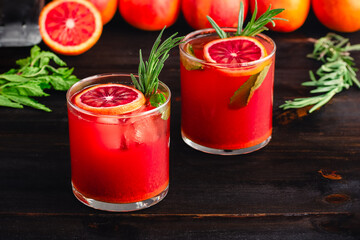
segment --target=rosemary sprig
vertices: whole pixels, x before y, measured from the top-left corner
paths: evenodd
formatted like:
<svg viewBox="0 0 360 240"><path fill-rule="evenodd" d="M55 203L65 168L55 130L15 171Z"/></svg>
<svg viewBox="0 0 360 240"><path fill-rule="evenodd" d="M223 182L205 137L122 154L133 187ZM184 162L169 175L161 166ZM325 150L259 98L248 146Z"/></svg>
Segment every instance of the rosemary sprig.
<svg viewBox="0 0 360 240"><path fill-rule="evenodd" d="M174 34L161 43L161 38L164 31L166 27L164 27L155 41L151 50L148 60L144 62L141 49L140 49L139 53L140 61L138 69L138 80L132 73L131 76L134 86L144 94L146 98L150 98L151 105L156 107L160 105L167 100L165 98L162 94L157 93L159 79L158 77L164 65L164 62L168 59L169 55L169 51L173 48L179 45L183 37L175 37L177 33Z"/></svg>
<svg viewBox="0 0 360 240"><path fill-rule="evenodd" d="M356 77L356 72L358 69L354 68L354 60L350 55L350 51L360 50L360 44L352 45L350 44L348 39L334 33L330 33L325 36L315 41L313 53L308 55L309 58L315 59L323 62L322 66L316 71L316 75L320 78L317 79L312 71L309 72L311 81L305 82L301 84L304 86L314 87L315 89L311 90L310 93L323 93L319 95L305 98L298 98L286 101L279 107L285 109L296 108L302 108L308 106L312 106L309 111L310 114L324 105L328 102L338 93L345 89L347 89L355 84L360 89L360 83Z"/></svg>
<svg viewBox="0 0 360 240"><path fill-rule="evenodd" d="M236 31L235 36L254 36L266 30L269 30L265 25L271 22L274 27L275 25L274 20L283 20L287 21L286 19L280 18L276 18L275 16L282 12L285 9L271 9L271 4L269 7L266 12L265 12L260 16L256 19L257 12L258 10L257 5L257 1L255 0L255 7L254 11L250 20L247 24L245 28L243 28L244 22L244 7L242 1L240 3L240 8L238 20L238 26ZM231 37L229 34L222 30L210 16L206 16L208 20L218 34L220 38L226 38Z"/></svg>

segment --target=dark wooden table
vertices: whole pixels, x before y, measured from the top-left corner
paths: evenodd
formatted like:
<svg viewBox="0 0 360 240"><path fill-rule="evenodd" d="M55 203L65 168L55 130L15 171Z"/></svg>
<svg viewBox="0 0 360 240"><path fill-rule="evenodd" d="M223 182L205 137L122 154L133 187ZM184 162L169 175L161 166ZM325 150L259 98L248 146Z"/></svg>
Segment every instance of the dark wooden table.
<svg viewBox="0 0 360 240"><path fill-rule="evenodd" d="M111 213L94 210L82 204L73 196L70 183L70 164L67 115L65 92L50 91L51 97L37 99L54 110L50 113L28 108L20 109L0 108L0 239L229 239L314 239L318 240L341 239L360 239L359 203L360 195L360 90L354 87L337 95L329 104L313 114L285 122L278 107L287 99L306 96L309 89L300 85L304 81L309 80L308 71L318 69L319 63L305 57L314 48L307 38L319 38L329 32L311 16L301 29L289 34L267 32L278 43L274 92L274 127L273 138L268 146L261 150L247 155L237 156L215 156L193 150L182 141L180 133L180 113L181 100L178 50L173 50L160 79L171 88L173 94L172 103L170 167L170 191L162 202L148 209L131 213ZM80 56L61 56L69 65L75 67L75 74L80 78L101 73L115 72L136 73L139 47L147 55L158 33L141 31L131 27L117 16L105 27L101 39L91 50ZM15 65L15 60L29 55L29 47L18 48L0 48L0 72L4 72ZM167 29L165 35L178 31L182 36L193 30L181 19L175 25ZM342 180L334 180L321 176L320 170L338 173ZM360 43L360 33L342 34L350 39L352 43ZM360 66L360 51L352 54ZM48 50L42 42L39 47Z"/></svg>

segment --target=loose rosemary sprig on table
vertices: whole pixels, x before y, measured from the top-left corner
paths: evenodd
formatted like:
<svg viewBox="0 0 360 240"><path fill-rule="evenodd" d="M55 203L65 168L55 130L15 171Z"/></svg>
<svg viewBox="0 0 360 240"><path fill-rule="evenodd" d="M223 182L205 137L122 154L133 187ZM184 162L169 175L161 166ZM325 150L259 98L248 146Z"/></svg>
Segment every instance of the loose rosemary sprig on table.
<svg viewBox="0 0 360 240"><path fill-rule="evenodd" d="M308 55L309 58L312 58L323 62L323 64L316 72L319 78L317 79L312 71L309 72L311 81L309 81L302 83L303 86L316 87L309 93L323 93L316 96L301 98L285 101L285 103L279 107L285 109L296 108L301 108L313 105L308 112L311 113L324 105L328 102L338 93L345 89L347 89L355 84L360 89L360 83L356 77L356 72L358 69L354 68L354 60L350 55L350 51L360 50L360 44L351 45L348 39L334 33L330 33L325 36L315 41L313 53Z"/></svg>
<svg viewBox="0 0 360 240"><path fill-rule="evenodd" d="M144 62L141 49L139 53L140 61L138 69L138 78L131 74L132 81L136 88L142 92L146 96L144 97L150 98L150 102L152 106L156 107L160 105L166 101L165 96L157 92L159 80L158 76L163 68L164 62L168 59L169 55L169 51L173 48L179 45L183 37L176 37L177 33L174 34L161 43L161 38L164 31L166 27L164 27L155 41L151 50L148 60Z"/></svg>
<svg viewBox="0 0 360 240"><path fill-rule="evenodd" d="M287 21L286 19L280 18L276 18L275 16L282 12L285 9L271 9L271 4L269 7L265 13L264 13L256 19L257 11L258 11L257 6L257 1L255 1L255 7L251 19L247 24L245 28L243 28L244 22L244 8L242 0L240 3L240 8L238 20L238 26L236 31L235 36L254 36L266 30L269 30L265 25L271 22L274 27L275 25L274 20L283 20ZM220 37L221 38L226 38L231 37L229 34L222 30L210 16L206 16L208 20L215 30Z"/></svg>

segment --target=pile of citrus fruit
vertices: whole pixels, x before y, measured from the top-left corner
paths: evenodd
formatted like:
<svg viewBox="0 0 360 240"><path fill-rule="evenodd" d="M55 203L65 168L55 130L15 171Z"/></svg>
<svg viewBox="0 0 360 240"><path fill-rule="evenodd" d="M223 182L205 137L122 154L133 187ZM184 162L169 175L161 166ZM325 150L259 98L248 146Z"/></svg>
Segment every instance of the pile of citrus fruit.
<svg viewBox="0 0 360 240"><path fill-rule="evenodd" d="M217 22L220 27L236 27L241 1L245 9L245 17L248 11L253 12L255 8L255 0L137 0L55 0L50 2L43 8L39 20L40 32L45 43L55 52L66 55L78 55L88 50L99 40L103 26L111 20L118 9L123 19L131 25L139 29L151 31L161 30L164 26L168 27L175 23L181 11L188 25L196 29L211 27L205 16L209 16ZM287 32L295 31L303 25L307 18L311 7L315 15L322 24L328 28L340 32L354 32L360 30L360 0L257 0L258 16L264 13L269 7L286 9L277 16L289 21L277 21L275 26L267 25L272 31Z"/></svg>

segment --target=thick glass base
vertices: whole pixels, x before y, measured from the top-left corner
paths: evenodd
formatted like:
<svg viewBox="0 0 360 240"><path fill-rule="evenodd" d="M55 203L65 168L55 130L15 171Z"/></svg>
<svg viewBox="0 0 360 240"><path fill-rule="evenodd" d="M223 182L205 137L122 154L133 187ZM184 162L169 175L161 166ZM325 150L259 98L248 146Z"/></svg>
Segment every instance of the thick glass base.
<svg viewBox="0 0 360 240"><path fill-rule="evenodd" d="M251 147L239 149L218 149L206 147L201 145L194 142L188 138L187 138L183 132L181 132L182 136L182 138L186 144L195 149L206 153L221 155L237 155L250 153L260 149L267 145L270 141L271 139L271 135L264 141L259 144L256 145Z"/></svg>
<svg viewBox="0 0 360 240"><path fill-rule="evenodd" d="M152 198L137 202L129 203L109 203L100 201L85 197L75 188L73 184L72 185L73 193L78 200L84 204L95 209L114 212L127 212L139 210L147 208L156 204L162 200L163 199L164 199L168 192L168 185L165 190L156 196L152 197Z"/></svg>

